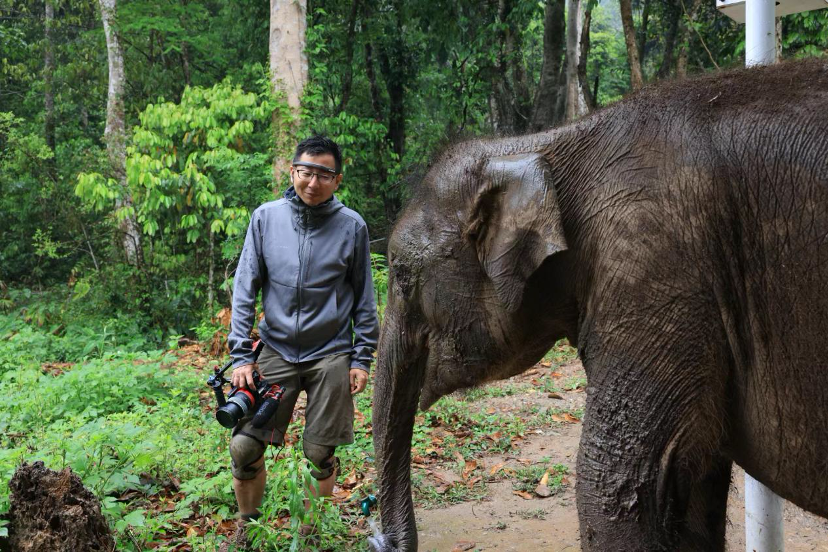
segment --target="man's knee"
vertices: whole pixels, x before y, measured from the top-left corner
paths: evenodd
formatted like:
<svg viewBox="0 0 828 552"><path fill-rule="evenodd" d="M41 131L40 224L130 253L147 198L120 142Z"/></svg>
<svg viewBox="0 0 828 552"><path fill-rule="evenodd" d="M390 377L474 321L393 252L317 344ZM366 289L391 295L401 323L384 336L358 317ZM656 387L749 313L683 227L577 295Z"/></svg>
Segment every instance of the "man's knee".
<svg viewBox="0 0 828 552"><path fill-rule="evenodd" d="M250 480L255 478L262 470L264 466L264 461L260 462L263 458L265 446L262 442L255 438L239 433L232 437L230 444L230 451L232 462L232 473L235 478L239 480Z"/></svg>
<svg viewBox="0 0 828 552"><path fill-rule="evenodd" d="M335 467L335 456L334 458L335 447L319 445L303 440L303 451L306 457L312 464L311 475L318 480L323 480L328 478L334 473Z"/></svg>

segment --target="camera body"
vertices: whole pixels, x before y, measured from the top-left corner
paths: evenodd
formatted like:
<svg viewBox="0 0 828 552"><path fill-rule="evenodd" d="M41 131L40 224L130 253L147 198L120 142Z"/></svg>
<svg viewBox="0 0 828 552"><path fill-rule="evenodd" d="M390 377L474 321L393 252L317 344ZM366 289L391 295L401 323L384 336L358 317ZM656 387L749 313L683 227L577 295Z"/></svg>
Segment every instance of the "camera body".
<svg viewBox="0 0 828 552"><path fill-rule="evenodd" d="M258 372L253 371L254 388L247 388L233 387L227 396L224 395L223 386L229 382L223 375L232 364L231 360L220 369L216 367L213 374L207 381L207 385L213 389L218 405L216 413L216 418L221 425L229 429L235 427L240 420L255 411L251 424L257 429L263 427L271 417L275 415L285 390L281 385L267 382ZM257 358L263 345L260 341L254 349Z"/></svg>

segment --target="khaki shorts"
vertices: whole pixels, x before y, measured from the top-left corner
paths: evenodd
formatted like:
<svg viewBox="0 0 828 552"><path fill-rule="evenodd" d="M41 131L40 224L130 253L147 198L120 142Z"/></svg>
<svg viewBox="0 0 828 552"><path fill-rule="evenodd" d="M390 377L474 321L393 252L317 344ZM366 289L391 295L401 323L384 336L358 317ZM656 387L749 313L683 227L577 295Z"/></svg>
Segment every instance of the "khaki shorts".
<svg viewBox="0 0 828 552"><path fill-rule="evenodd" d="M276 414L261 429L252 428L251 421L255 412L239 421L231 434L241 433L255 438L266 444L282 445L300 391L305 390L307 395L306 420L303 439L315 444L325 446L335 446L352 443L354 439L353 427L354 407L350 387L350 353L335 354L320 359L297 363L292 363L285 360L273 349L265 345L258 359L258 373L270 383L277 383L286 388Z"/></svg>

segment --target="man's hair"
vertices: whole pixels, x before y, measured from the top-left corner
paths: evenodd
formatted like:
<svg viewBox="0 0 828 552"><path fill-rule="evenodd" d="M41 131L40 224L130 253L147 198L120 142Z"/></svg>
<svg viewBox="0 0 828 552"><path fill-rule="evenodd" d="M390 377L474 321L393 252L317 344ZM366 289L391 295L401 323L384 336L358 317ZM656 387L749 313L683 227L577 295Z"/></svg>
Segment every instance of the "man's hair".
<svg viewBox="0 0 828 552"><path fill-rule="evenodd" d="M329 154L333 155L335 162L335 169L337 174L341 173L342 169L342 155L339 147L334 141L327 137L319 135L315 135L302 141L297 145L293 162L294 163L298 162L302 154L316 155Z"/></svg>

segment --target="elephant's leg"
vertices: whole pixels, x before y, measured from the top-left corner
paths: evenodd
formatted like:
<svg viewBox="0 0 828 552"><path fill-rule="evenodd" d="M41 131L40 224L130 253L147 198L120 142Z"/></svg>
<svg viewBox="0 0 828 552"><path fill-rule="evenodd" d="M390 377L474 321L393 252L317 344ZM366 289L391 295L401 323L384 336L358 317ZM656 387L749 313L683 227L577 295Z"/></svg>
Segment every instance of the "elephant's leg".
<svg viewBox="0 0 828 552"><path fill-rule="evenodd" d="M724 515L730 467L719 451L724 429L724 383L721 375L692 362L663 364L651 359L634 365L622 355L613 355L614 364L588 367L589 381L586 412L578 462L578 483L577 494L583 549L591 551L723 551Z"/></svg>
<svg viewBox="0 0 828 552"><path fill-rule="evenodd" d="M682 536L682 551L691 551L724 550L725 544L726 514L728 492L730 488L732 460L719 456L714 458L711 466L705 477L692 487Z"/></svg>

